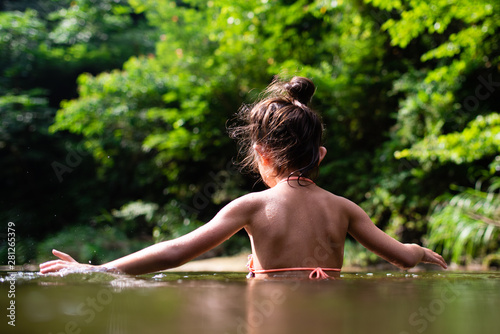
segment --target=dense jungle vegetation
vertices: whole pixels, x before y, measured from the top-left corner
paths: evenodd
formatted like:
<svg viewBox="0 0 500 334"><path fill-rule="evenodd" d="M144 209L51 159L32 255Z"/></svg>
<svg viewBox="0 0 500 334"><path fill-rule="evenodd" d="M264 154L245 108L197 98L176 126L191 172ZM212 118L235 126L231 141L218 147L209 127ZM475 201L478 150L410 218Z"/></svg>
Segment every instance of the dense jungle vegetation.
<svg viewBox="0 0 500 334"><path fill-rule="evenodd" d="M173 0L65 0L7 1L0 3L0 216L6 236L7 222L16 223L16 263L34 263L51 258L50 250L57 246L81 261L104 262L152 243L182 235L209 220L224 204L242 194L263 189L252 175L241 175L233 162L237 157L237 146L227 135L226 126L242 103L249 103L277 75L310 77L318 87L312 106L322 114L326 127L325 146L329 149L317 183L328 190L361 204L378 226L401 241L426 244L457 264L482 263L486 266L500 263L500 2L491 0L258 0ZM349 239L345 255L348 263L365 265L377 259ZM235 254L250 247L243 232L213 251L210 255ZM6 238L2 238L0 249L2 262L7 259Z"/></svg>

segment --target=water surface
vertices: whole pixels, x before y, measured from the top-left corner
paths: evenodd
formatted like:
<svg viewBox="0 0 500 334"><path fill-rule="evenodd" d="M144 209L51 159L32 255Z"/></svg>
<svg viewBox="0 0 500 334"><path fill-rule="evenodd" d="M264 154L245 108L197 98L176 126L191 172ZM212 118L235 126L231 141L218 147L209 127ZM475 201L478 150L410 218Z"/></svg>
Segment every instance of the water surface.
<svg viewBox="0 0 500 334"><path fill-rule="evenodd" d="M1 333L114 333L273 333L385 333L403 334L414 333L483 333L500 333L500 272L462 273L444 271L413 274L402 272L343 273L341 278L333 281L293 281L273 280L267 281L247 280L244 273L164 273L130 277L103 273L71 274L64 276L44 276L30 272L0 273L0 292L2 304ZM8 308L10 300L15 300L15 327L8 325ZM15 298L7 296L15 288Z"/></svg>

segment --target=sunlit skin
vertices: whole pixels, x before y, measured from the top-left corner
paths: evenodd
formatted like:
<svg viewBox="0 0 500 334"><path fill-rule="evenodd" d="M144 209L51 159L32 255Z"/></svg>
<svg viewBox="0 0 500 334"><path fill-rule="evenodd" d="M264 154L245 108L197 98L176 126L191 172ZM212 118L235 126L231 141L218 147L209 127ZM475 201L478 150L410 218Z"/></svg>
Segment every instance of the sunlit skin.
<svg viewBox="0 0 500 334"><path fill-rule="evenodd" d="M287 268L292 267L309 267L311 261L316 266L328 268L341 268L343 263L344 242L348 233L369 250L396 266L403 269L411 268L422 262L434 264L446 269L447 265L440 255L416 244L404 244L394 239L375 226L368 216L359 206L344 198L333 194L310 182L293 180L284 181L291 171L287 171L278 176L275 172L272 159L267 156L265 147L253 145L258 158L259 171L262 179L269 189L240 197L227 205L210 221L194 231L176 239L158 243L139 251L102 265L97 266L79 263L67 254L53 249L53 254L60 259L40 264L40 273L45 274L66 269L110 270L130 274L144 274L177 267L191 260L222 243L244 227L250 238L254 261L255 269ZM320 147L320 163L326 155L326 148ZM300 273L283 272L275 275L300 275Z"/></svg>

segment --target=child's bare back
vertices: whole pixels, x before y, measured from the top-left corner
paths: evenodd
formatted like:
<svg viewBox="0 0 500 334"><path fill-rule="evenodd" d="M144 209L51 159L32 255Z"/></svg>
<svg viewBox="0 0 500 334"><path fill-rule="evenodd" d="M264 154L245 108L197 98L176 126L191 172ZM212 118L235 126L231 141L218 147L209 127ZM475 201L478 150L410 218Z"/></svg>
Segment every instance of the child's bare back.
<svg viewBox="0 0 500 334"><path fill-rule="evenodd" d="M289 181L285 181L268 190L255 194L253 199L260 204L260 208L253 216L245 228L251 239L252 250L255 269L302 267L342 268L343 260L343 248L349 224L348 216L345 207L345 200L326 191L314 184L304 180L300 181L300 186L296 180ZM272 275L300 275L300 272L277 272Z"/></svg>
<svg viewBox="0 0 500 334"><path fill-rule="evenodd" d="M306 180L301 180L299 185L297 181L285 181L268 190L251 195L257 208L245 228L251 239L254 269L261 272L263 277L302 276L310 274L308 270L296 270L302 268L342 268L344 253L344 243L348 233L372 251L397 266L404 269L410 268L423 261L438 264L446 268L445 263L438 254L417 245L407 245L400 243L377 228L363 210L351 201L331 193ZM273 269L285 269L293 267L294 271L273 271ZM328 272L328 276L337 276L336 272Z"/></svg>

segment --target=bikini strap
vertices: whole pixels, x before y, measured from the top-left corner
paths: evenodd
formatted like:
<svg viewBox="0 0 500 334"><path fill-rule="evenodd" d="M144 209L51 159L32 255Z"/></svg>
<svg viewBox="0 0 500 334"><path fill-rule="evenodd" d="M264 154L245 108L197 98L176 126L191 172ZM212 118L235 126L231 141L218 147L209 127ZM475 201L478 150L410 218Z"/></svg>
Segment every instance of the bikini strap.
<svg viewBox="0 0 500 334"><path fill-rule="evenodd" d="M292 271L311 271L309 278L312 279L323 279L332 278L324 271L332 271L339 272L342 270L338 268L324 268L318 267L314 268L302 267L282 268L262 270L255 270L253 264L253 258L251 253L248 258L247 268L248 268L250 272L248 277L253 277L257 274L261 274L277 272Z"/></svg>
<svg viewBox="0 0 500 334"><path fill-rule="evenodd" d="M315 183L312 179L305 177L294 176L290 176L286 178L279 181L278 183L288 182L290 180L296 180L300 183L301 180L309 182L312 184L316 184Z"/></svg>
<svg viewBox="0 0 500 334"><path fill-rule="evenodd" d="M318 267L312 271L311 272L309 276L310 279L326 279L331 277L323 271L326 270L324 269L320 268L322 267Z"/></svg>

